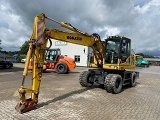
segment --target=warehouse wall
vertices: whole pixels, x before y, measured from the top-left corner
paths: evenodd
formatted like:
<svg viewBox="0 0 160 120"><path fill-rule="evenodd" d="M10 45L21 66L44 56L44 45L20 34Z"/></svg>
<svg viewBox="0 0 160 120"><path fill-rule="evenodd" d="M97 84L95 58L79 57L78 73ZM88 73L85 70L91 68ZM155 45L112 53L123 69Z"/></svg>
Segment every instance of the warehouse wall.
<svg viewBox="0 0 160 120"><path fill-rule="evenodd" d="M52 47L50 48L59 48L61 49L61 53L62 55L66 55L72 57L74 60L76 56L80 56L80 62L76 62L76 65L79 66L87 66L88 59L87 61L88 47L86 46L78 45L70 43L62 42L63 41L52 40ZM85 53L87 54L84 54L84 50L85 48Z"/></svg>

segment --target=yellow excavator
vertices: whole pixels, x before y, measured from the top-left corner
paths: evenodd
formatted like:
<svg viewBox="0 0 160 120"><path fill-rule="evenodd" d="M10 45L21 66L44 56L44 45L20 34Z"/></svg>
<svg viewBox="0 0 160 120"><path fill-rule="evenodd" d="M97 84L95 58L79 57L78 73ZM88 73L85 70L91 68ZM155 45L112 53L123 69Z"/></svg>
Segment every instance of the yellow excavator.
<svg viewBox="0 0 160 120"><path fill-rule="evenodd" d="M109 93L117 94L121 92L123 88L123 86L128 84L132 87L136 86L136 81L139 76L139 72L133 70L129 70L136 67L135 62L135 57L132 53L131 44L131 39L123 36L111 36L107 37L103 42L100 37L97 33L89 34L85 32L81 31L70 24L65 22L58 22L42 13L34 17L34 21L32 35L29 42L29 49L27 54L26 61L23 73L23 77L21 86L18 90L20 98L20 100L15 108L19 113L23 113L32 109L37 105L40 86L42 76L43 66L45 59L45 52L51 47L52 43L52 39L54 39L71 43L86 46L91 47L94 55L94 58L90 66L93 67L85 71L82 72L79 77L79 82L81 86L86 87L91 87L95 83L100 84L98 85L103 85L104 89ZM33 67L32 69L31 88L27 88L24 86L25 78L28 73L28 65L32 56L32 63ZM52 21L64 28L67 28L67 31L51 28L47 28L45 23L47 19L48 20ZM30 98L26 98L26 93L28 93L32 96ZM50 47L46 47L49 41Z"/></svg>

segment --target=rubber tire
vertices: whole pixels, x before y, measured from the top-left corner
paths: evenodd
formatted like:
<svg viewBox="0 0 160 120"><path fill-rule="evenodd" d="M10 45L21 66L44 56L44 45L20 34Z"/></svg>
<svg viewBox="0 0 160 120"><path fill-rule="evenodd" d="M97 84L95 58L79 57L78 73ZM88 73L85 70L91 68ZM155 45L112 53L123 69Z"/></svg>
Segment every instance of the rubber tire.
<svg viewBox="0 0 160 120"><path fill-rule="evenodd" d="M113 74L113 75L110 80L110 88L112 89L112 93L115 94L117 94L121 92L122 91L122 87L123 83L122 78L121 76L117 74ZM117 82L119 82L118 84L118 88L116 85Z"/></svg>
<svg viewBox="0 0 160 120"><path fill-rule="evenodd" d="M110 80L113 75L114 74L108 74L105 78L104 85L104 89L109 93L113 92L112 91L112 89L110 85Z"/></svg>
<svg viewBox="0 0 160 120"><path fill-rule="evenodd" d="M130 85L131 87L135 87L137 84L137 80L136 73L134 71L131 75L131 80Z"/></svg>
<svg viewBox="0 0 160 120"><path fill-rule="evenodd" d="M47 69L43 69L42 72L45 73Z"/></svg>
<svg viewBox="0 0 160 120"><path fill-rule="evenodd" d="M57 63L55 67L56 73L60 74L64 74L67 73L68 69L67 65L65 63L59 62L61 63ZM59 67L63 67L63 70L60 70Z"/></svg>
<svg viewBox="0 0 160 120"><path fill-rule="evenodd" d="M91 80L89 83L89 79L91 79L91 72L89 71L84 71L80 74L79 78L79 82L82 87L92 87L94 83L95 82L91 82Z"/></svg>

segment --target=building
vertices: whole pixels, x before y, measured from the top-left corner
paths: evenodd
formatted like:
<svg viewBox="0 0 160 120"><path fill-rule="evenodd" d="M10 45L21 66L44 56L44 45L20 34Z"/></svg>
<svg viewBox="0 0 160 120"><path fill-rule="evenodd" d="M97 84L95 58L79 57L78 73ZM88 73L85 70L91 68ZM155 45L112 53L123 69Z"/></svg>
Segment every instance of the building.
<svg viewBox="0 0 160 120"><path fill-rule="evenodd" d="M61 50L61 54L64 55L66 55L73 58L75 61L77 66L86 66L89 64L88 55L90 50L91 52L91 48L86 46L78 45L66 42L56 40L52 40L52 45L51 49L55 48L59 48Z"/></svg>
<svg viewBox="0 0 160 120"><path fill-rule="evenodd" d="M149 65L160 66L160 58L143 58L144 60L148 60L150 63L151 64Z"/></svg>
<svg viewBox="0 0 160 120"><path fill-rule="evenodd" d="M7 60L11 61L11 56L7 54L3 53L0 52L0 60Z"/></svg>

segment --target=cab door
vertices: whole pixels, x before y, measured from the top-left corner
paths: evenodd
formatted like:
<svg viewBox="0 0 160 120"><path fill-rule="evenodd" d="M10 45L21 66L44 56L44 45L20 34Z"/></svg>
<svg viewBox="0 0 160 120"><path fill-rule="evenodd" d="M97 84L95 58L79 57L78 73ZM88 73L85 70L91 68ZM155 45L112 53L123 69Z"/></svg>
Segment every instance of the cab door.
<svg viewBox="0 0 160 120"><path fill-rule="evenodd" d="M135 65L135 57L133 53L132 54L131 45L131 40L129 39L122 39L121 44L121 60L123 65L126 65L126 68L133 68Z"/></svg>

